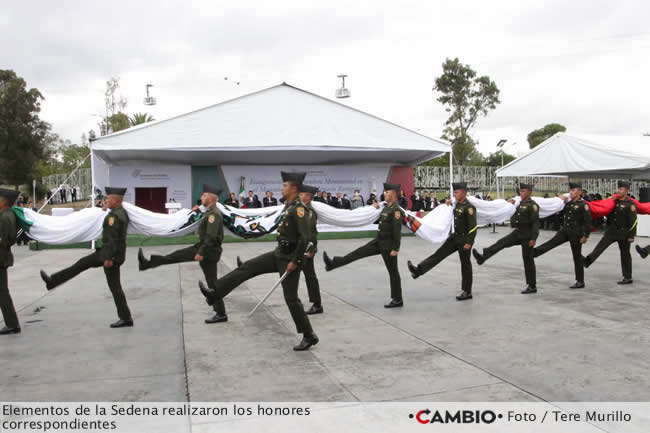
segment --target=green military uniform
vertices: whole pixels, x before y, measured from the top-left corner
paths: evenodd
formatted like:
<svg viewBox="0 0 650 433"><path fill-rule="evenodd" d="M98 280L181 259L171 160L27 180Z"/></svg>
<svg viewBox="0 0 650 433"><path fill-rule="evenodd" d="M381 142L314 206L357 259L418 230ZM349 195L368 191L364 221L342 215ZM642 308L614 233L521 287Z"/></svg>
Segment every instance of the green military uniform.
<svg viewBox="0 0 650 433"><path fill-rule="evenodd" d="M201 218L198 230L199 242L191 246L177 250L167 255L152 255L149 260L144 259L140 249L139 254L140 269L144 270L157 267L163 265L187 262L192 262L197 254L203 257L203 260L199 262L209 288L216 288L217 278L217 263L219 262L222 252L222 245L224 237L223 223L223 219L219 210L213 205L207 209ZM225 317L226 313L223 300L218 300L212 305L216 314L221 317ZM204 192L210 192L204 187Z"/></svg>
<svg viewBox="0 0 650 433"><path fill-rule="evenodd" d="M381 255L389 274L392 300L402 302L403 298L397 256L391 256L391 251L399 251L401 240L401 232L403 212L396 201L389 205L387 204L382 210L379 219L379 223L376 238L364 245L342 257L338 256L334 257L330 261L325 252L324 256L326 263L326 270L331 270L370 256ZM394 190L399 191L399 185L392 185L384 184L384 190Z"/></svg>
<svg viewBox="0 0 650 433"><path fill-rule="evenodd" d="M624 280L622 282L632 281L632 260L630 250L631 243L628 240L636 236L637 222L637 213L636 204L628 197L625 198L616 200L614 210L607 217L607 228L603 236L594 249L585 259L585 267L591 265L612 243L617 242L619 247L622 272Z"/></svg>
<svg viewBox="0 0 650 433"><path fill-rule="evenodd" d="M8 287L8 267L13 266L14 260L11 250L11 246L15 244L17 236L16 219L15 215L10 207L0 213L0 309L2 313L5 325L5 329L15 332L19 332L20 325ZM1 195L9 200L11 206L15 200L16 192L11 190L3 190Z"/></svg>
<svg viewBox="0 0 650 433"><path fill-rule="evenodd" d="M297 197L290 201L286 201L280 219L277 231L278 248L245 262L239 267L217 280L213 288L203 293L210 304L221 300L242 283L259 275L276 272L280 275L284 274L289 263L293 262L298 266L296 270L288 274L282 283L284 298L296 327L298 333L302 333L306 336L313 336L313 330L298 295L298 288L300 272L304 262L304 255L311 236L310 220L308 210ZM287 179L294 179L294 173L287 174Z"/></svg>
<svg viewBox="0 0 650 433"><path fill-rule="evenodd" d="M541 256L556 247L566 242L570 243L573 258L576 283L572 288L580 288L584 286L584 270L582 254L582 246L581 239L589 237L591 230L592 223L591 212L589 204L582 199L569 201L564 208L564 225L556 234L553 238L541 245L535 248L534 253L535 257ZM582 186L578 184L570 184L571 188Z"/></svg>
<svg viewBox="0 0 650 433"><path fill-rule="evenodd" d="M459 297L465 294L471 294L473 278L471 260L471 248L465 249L465 244L473 245L475 240L477 229L477 223L476 208L466 199L462 202L457 202L454 209L454 230L436 252L422 261L416 268L412 270L414 277L424 274L430 270L451 254L458 252L461 263L461 268L462 280L461 287L462 293ZM458 183L454 185L454 189L466 189L465 184Z"/></svg>
<svg viewBox="0 0 650 433"><path fill-rule="evenodd" d="M528 287L525 292L529 292L536 291L536 271L534 259L534 247L529 246L529 241L538 239L540 226L539 215L539 207L535 201L530 198L519 203L514 214L511 218L510 223L513 230L507 235L489 247L484 249L482 257L474 251L480 264L503 249L518 245L521 246L523 263L524 263L525 277ZM520 189L528 189L532 191L532 186L524 184L520 184Z"/></svg>
<svg viewBox="0 0 650 433"><path fill-rule="evenodd" d="M314 265L314 257L304 257L303 272L307 287L310 302L318 306L322 303L319 284ZM318 238L317 221L318 217L316 212L313 208L311 204L304 204L309 215L310 233L309 241L313 244L314 247L312 251L316 254L317 248Z"/></svg>
<svg viewBox="0 0 650 433"><path fill-rule="evenodd" d="M103 267L107 282L115 303L118 317L124 322L132 322L132 317L120 280L120 268L125 260L127 231L129 218L123 207L119 206L110 210L104 218L102 234L102 246L89 255L80 259L73 265L49 276L43 272L40 272L47 285L48 291L64 283L90 268ZM112 261L113 265L109 267L104 267L104 261ZM108 196L114 192L107 186L106 191ZM124 189L116 188L118 194Z"/></svg>

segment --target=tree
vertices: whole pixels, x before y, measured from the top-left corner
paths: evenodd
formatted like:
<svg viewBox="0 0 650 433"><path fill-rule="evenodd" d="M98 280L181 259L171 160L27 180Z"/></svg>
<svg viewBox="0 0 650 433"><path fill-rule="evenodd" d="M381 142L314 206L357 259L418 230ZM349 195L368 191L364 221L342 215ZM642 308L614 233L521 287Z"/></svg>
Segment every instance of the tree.
<svg viewBox="0 0 650 433"><path fill-rule="evenodd" d="M34 88L27 90L25 81L12 70L0 70L0 176L4 182L18 187L32 180L35 173L35 167L39 160L44 156L46 148L44 140L50 129L50 125L40 119L41 102L44 98L40 92Z"/></svg>
<svg viewBox="0 0 650 433"><path fill-rule="evenodd" d="M549 138L555 134L559 132L566 132L567 128L561 124L555 123L550 123L539 129L535 130L528 134L527 139L530 149L532 149Z"/></svg>
<svg viewBox="0 0 650 433"><path fill-rule="evenodd" d="M441 76L435 79L435 84L433 89L441 94L436 100L442 103L448 113L451 113L445 124L442 137L452 142L454 158L460 166L476 157L476 142L469 136L469 131L475 124L480 116L485 116L499 104L499 90L494 82L487 76L478 77L475 71L468 65L462 64L458 58L452 59L447 58L443 65L443 72Z"/></svg>
<svg viewBox="0 0 650 433"><path fill-rule="evenodd" d="M141 124L153 121L155 120L152 115L149 114L145 112L144 113L140 112L136 112L138 113L133 113L129 118L129 119L131 126L135 126Z"/></svg>
<svg viewBox="0 0 650 433"><path fill-rule="evenodd" d="M503 166L513 161L513 160L517 158L513 155L506 153L502 151L496 151L498 152L490 153L488 156L484 157L483 165L495 167L501 167L502 163L502 154L503 156Z"/></svg>
<svg viewBox="0 0 650 433"><path fill-rule="evenodd" d="M126 109L128 102L126 98L118 94L120 86L119 81L119 77L112 77L106 82L105 97L104 101L105 105L105 111L106 115L98 125L100 131L100 135L104 136L120 130L126 129L131 126L128 116L122 112Z"/></svg>

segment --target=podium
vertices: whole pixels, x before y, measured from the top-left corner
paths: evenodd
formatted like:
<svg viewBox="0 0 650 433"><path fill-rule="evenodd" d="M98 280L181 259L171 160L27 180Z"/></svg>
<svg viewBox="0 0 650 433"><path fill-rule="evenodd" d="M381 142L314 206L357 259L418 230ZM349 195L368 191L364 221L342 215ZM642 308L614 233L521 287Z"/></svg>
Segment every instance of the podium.
<svg viewBox="0 0 650 433"><path fill-rule="evenodd" d="M172 202L167 202L166 204L165 202L165 207L168 211L168 214L172 214L179 211L182 207L180 203Z"/></svg>

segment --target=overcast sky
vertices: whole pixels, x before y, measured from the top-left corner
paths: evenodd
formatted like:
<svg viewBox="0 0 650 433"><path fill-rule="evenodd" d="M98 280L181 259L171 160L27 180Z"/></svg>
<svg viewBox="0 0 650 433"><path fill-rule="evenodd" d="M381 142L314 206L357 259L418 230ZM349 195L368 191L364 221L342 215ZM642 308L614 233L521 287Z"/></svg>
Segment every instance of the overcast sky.
<svg viewBox="0 0 650 433"><path fill-rule="evenodd" d="M148 111L158 120L284 82L333 99L339 73L346 73L352 96L344 103L438 138L447 117L431 88L445 58L455 56L498 83L502 103L488 117L480 120L473 132L482 153L492 152L501 137L516 145L505 150L514 154L527 149L526 136L531 130L552 122L562 123L574 134L633 135L650 130L650 31L648 26L650 4L647 0L497 1L263 1L135 1L79 2L49 1L9 2L0 9L0 69L12 69L45 95L42 116L62 136L78 142L81 133L95 127L103 110L103 93L108 77L121 77L122 93L129 100L128 112ZM153 83L158 105L150 108L142 104L146 83Z"/></svg>

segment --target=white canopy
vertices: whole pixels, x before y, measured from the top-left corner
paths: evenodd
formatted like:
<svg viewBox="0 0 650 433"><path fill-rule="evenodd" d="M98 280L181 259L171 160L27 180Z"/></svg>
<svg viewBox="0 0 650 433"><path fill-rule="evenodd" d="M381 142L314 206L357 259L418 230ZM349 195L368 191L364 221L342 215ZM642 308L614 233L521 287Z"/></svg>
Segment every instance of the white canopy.
<svg viewBox="0 0 650 433"><path fill-rule="evenodd" d="M450 151L450 145L445 141L431 138L339 103L283 83L277 86L165 120L148 123L96 139L92 144L93 151L104 160L111 163L128 160L174 161L195 164L312 164L385 163L412 165L426 161Z"/></svg>
<svg viewBox="0 0 650 433"><path fill-rule="evenodd" d="M597 144L586 139L568 135L564 133L557 133L527 153L501 168L497 172L497 177L544 175L559 175L582 178L605 177L627 179L650 179L650 137L645 136L597 138L601 140L607 140L606 144Z"/></svg>

